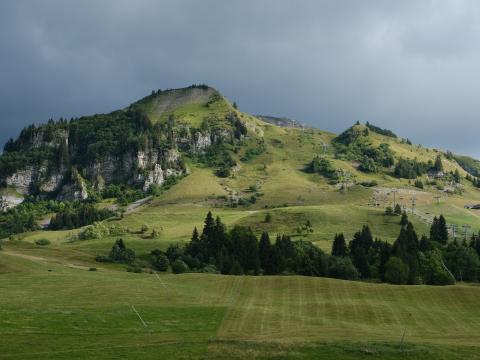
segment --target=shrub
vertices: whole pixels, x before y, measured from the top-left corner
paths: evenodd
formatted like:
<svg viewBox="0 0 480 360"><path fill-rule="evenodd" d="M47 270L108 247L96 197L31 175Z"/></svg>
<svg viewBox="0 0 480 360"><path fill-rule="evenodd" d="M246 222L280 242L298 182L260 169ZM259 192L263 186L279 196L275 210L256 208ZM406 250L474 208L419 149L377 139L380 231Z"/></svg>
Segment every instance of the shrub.
<svg viewBox="0 0 480 360"><path fill-rule="evenodd" d="M185 262L179 259L177 259L171 264L172 272L175 274L179 274L187 272L189 270L187 264L186 266Z"/></svg>
<svg viewBox="0 0 480 360"><path fill-rule="evenodd" d="M219 272L217 268L213 265L211 265L209 264L202 268L201 271L203 273L214 274L218 274Z"/></svg>
<svg viewBox="0 0 480 360"><path fill-rule="evenodd" d="M271 223L272 219L272 215L269 213L268 212L265 216L265 218L264 222L267 223Z"/></svg>
<svg viewBox="0 0 480 360"><path fill-rule="evenodd" d="M40 246L46 246L50 244L51 242L47 239L39 239L35 241L35 245L36 244Z"/></svg>
<svg viewBox="0 0 480 360"><path fill-rule="evenodd" d="M359 280L360 275L357 269L354 265L349 257L338 257L332 256L329 260L329 264L328 273L330 277L341 279L350 280Z"/></svg>
<svg viewBox="0 0 480 360"><path fill-rule="evenodd" d="M157 251L153 250L151 254L151 264L155 269L159 271L164 272L168 270L169 262L169 261L167 257L164 253Z"/></svg>
<svg viewBox="0 0 480 360"><path fill-rule="evenodd" d="M415 181L414 186L420 189L424 189L424 185L422 181L418 179L418 180Z"/></svg>
<svg viewBox="0 0 480 360"><path fill-rule="evenodd" d="M386 264L385 277L386 281L392 284L406 284L408 280L409 270L408 265L403 262L400 258L392 256Z"/></svg>
<svg viewBox="0 0 480 360"><path fill-rule="evenodd" d="M374 180L370 181L368 181L360 182L359 184L365 187L374 187L378 185L378 182Z"/></svg>
<svg viewBox="0 0 480 360"><path fill-rule="evenodd" d="M109 235L110 235L110 229L102 223L98 222L95 223L85 228L79 235L79 239L81 240L100 239Z"/></svg>
<svg viewBox="0 0 480 360"><path fill-rule="evenodd" d="M385 215L389 216L393 216L394 214L394 212L391 206L387 206L385 210Z"/></svg>
<svg viewBox="0 0 480 360"><path fill-rule="evenodd" d="M110 253L110 257L112 261L120 263L132 264L135 260L135 253L133 250L126 247L122 239L118 239L113 246Z"/></svg>

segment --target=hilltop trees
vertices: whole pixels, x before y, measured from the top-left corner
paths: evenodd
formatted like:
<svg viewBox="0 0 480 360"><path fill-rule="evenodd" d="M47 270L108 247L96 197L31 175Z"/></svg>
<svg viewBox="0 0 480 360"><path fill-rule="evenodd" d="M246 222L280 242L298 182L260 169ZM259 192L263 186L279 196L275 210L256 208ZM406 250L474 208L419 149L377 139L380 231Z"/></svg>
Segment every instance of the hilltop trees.
<svg viewBox="0 0 480 360"><path fill-rule="evenodd" d="M436 158L433 169L437 172L443 172L444 168L443 166L442 159L441 155L439 153Z"/></svg>

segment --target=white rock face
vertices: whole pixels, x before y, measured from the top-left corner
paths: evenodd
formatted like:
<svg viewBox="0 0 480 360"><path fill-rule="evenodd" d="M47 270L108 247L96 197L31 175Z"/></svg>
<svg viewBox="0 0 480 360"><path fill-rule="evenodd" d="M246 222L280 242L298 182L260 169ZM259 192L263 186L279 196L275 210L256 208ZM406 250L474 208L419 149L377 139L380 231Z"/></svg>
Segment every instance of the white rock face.
<svg viewBox="0 0 480 360"><path fill-rule="evenodd" d="M209 135L205 135L199 132L198 131L195 135L194 150L194 152L200 152L204 150L204 149L212 144L211 139Z"/></svg>
<svg viewBox="0 0 480 360"><path fill-rule="evenodd" d="M109 156L101 161L94 164L88 169L88 173L91 178L97 178L101 177L106 183L113 181L115 177L115 172L119 163L120 162L118 158Z"/></svg>
<svg viewBox="0 0 480 360"><path fill-rule="evenodd" d="M160 165L159 164L155 164L154 169L148 173L148 174L145 180L143 188L143 191L147 191L150 187L152 185L160 186L164 183L165 179L164 177L164 173Z"/></svg>
<svg viewBox="0 0 480 360"><path fill-rule="evenodd" d="M32 167L27 167L26 169L17 171L17 172L11 175L6 178L6 183L7 185L15 188L17 192L25 195L29 194L29 191L32 184L37 173L36 169Z"/></svg>
<svg viewBox="0 0 480 360"><path fill-rule="evenodd" d="M0 211L6 211L10 209L15 207L24 201L23 197L19 197L14 195L1 195L0 198Z"/></svg>
<svg viewBox="0 0 480 360"><path fill-rule="evenodd" d="M176 162L178 161L180 157L180 153L175 149L170 149L167 154L166 156L166 160L171 163Z"/></svg>
<svg viewBox="0 0 480 360"><path fill-rule="evenodd" d="M40 190L43 192L51 192L57 189L62 181L64 176L60 173L55 173L57 174L52 174L49 179L42 183L41 187L40 185Z"/></svg>
<svg viewBox="0 0 480 360"><path fill-rule="evenodd" d="M57 200L61 201L70 200L85 200L88 198L88 194L86 186L86 184L82 181L81 183L77 183L65 185L62 189L60 193L57 197Z"/></svg>

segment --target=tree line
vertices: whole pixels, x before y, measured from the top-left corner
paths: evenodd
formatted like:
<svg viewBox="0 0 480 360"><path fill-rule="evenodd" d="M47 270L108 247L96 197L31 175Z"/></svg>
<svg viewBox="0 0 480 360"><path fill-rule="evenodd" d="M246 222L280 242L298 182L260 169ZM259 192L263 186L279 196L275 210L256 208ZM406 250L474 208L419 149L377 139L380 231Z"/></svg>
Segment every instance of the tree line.
<svg viewBox="0 0 480 360"><path fill-rule="evenodd" d="M115 212L107 209L97 209L93 204L87 203L80 203L76 204L68 204L60 211L52 217L48 228L52 230L73 229L92 224L95 222L102 221L115 215Z"/></svg>

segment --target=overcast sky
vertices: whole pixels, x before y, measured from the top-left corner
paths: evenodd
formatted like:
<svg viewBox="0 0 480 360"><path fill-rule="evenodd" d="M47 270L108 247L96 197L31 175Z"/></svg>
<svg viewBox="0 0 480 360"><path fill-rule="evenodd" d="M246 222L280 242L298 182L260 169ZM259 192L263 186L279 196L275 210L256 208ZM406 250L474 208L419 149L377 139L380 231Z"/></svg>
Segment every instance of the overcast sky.
<svg viewBox="0 0 480 360"><path fill-rule="evenodd" d="M109 111L125 106L155 89L181 87L196 83L206 83L217 88L246 112L295 118L322 129L339 132L358 120L367 121L393 130L403 137L410 137L414 142L480 157L479 137L480 133L480 2L457 0L368 1L270 0L81 0L1 0L0 5L0 145L27 124L43 122L49 118L68 117Z"/></svg>

